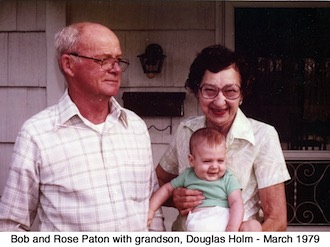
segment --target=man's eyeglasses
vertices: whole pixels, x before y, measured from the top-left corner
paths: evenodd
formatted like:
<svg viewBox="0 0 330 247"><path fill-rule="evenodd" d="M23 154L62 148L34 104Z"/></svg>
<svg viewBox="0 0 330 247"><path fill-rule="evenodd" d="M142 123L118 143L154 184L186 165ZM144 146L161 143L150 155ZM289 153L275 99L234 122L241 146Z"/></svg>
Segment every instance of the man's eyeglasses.
<svg viewBox="0 0 330 247"><path fill-rule="evenodd" d="M120 67L123 72L126 70L129 64L129 62L127 59L115 58L110 57L105 59L98 59L81 55L80 55L76 53L70 53L68 54L77 57L93 60L94 61L100 63L102 69L108 71L106 70L111 70L114 66L115 63L117 63Z"/></svg>
<svg viewBox="0 0 330 247"><path fill-rule="evenodd" d="M199 89L203 98L208 99L215 99L218 95L220 91L221 91L225 98L232 100L239 98L241 94L241 90L240 86L236 84L232 84L226 85L222 88L221 89L215 86L216 85L207 84L203 84Z"/></svg>

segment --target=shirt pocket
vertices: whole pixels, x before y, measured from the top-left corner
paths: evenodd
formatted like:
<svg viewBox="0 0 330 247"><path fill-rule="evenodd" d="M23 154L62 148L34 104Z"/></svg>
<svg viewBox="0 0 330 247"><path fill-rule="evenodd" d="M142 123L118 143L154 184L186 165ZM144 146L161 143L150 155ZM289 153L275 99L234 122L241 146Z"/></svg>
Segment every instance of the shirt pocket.
<svg viewBox="0 0 330 247"><path fill-rule="evenodd" d="M150 166L152 165L137 161L129 161L125 166L121 166L119 174L121 174L121 179L120 183L122 184L123 195L126 199L139 202L142 202L149 199L152 190L151 185L152 187L151 178L151 169L153 168Z"/></svg>

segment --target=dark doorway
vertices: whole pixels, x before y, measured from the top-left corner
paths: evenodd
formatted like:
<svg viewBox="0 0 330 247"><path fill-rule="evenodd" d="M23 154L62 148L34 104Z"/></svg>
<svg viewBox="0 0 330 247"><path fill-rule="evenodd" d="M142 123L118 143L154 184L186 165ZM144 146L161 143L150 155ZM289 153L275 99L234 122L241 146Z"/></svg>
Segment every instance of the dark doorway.
<svg viewBox="0 0 330 247"><path fill-rule="evenodd" d="M330 129L330 25L330 8L235 8L235 50L246 57L252 72L249 94L245 98L242 106L243 110L247 115L271 124L278 130L284 149L309 149L326 150L328 145Z"/></svg>

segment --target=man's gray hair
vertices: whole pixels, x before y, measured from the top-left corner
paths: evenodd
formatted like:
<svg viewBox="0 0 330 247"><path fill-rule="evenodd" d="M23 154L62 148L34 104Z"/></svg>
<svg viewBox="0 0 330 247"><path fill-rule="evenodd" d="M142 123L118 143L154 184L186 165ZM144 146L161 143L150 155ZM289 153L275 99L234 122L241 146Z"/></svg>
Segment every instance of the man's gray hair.
<svg viewBox="0 0 330 247"><path fill-rule="evenodd" d="M76 52L80 35L81 33L81 28L78 27L80 26L75 25L71 25L64 28L55 35L55 43L56 55L58 63L61 69L61 58L62 54L67 53Z"/></svg>

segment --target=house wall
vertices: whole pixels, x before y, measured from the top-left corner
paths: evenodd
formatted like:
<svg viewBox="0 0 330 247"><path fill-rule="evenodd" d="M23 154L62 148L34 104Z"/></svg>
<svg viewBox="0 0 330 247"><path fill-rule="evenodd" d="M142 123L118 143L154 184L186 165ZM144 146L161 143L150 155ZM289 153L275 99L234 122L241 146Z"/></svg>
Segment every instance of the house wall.
<svg viewBox="0 0 330 247"><path fill-rule="evenodd" d="M10 158L14 142L20 127L25 120L42 109L46 107L46 67L47 57L46 40L45 1L39 1L1 1L0 5L0 112L0 167L1 171L0 176L0 191L2 191L8 173Z"/></svg>

